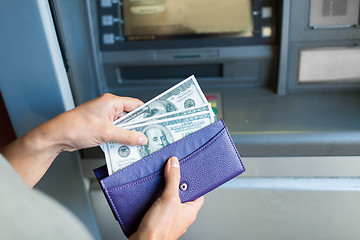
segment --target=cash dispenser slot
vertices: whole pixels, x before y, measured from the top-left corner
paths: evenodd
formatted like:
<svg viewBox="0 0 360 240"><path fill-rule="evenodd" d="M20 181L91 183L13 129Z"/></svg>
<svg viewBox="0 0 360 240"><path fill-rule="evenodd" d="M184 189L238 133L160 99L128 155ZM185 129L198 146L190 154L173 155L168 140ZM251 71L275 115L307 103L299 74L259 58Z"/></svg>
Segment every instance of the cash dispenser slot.
<svg viewBox="0 0 360 240"><path fill-rule="evenodd" d="M154 52L154 60L161 60L159 61L178 59L178 60L185 59L211 59L218 58L219 56L219 51L217 50L205 50L201 51L160 51Z"/></svg>
<svg viewBox="0 0 360 240"><path fill-rule="evenodd" d="M124 66L118 68L119 72L119 82L135 81L137 80L141 81L148 80L171 79L180 79L186 76L194 75L198 78L207 77L223 77L223 64L216 64L206 64L184 65L178 65L144 66Z"/></svg>

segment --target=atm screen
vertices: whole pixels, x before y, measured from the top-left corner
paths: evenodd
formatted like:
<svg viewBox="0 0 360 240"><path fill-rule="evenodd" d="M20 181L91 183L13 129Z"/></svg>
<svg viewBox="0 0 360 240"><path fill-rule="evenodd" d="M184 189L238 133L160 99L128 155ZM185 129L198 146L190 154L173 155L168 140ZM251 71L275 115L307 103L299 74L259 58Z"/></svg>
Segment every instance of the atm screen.
<svg viewBox="0 0 360 240"><path fill-rule="evenodd" d="M212 0L122 0L122 5L118 10L122 11L123 21L123 31L125 40L130 41L152 40L185 38L218 37L253 37L253 24L251 0L228 0L224 1Z"/></svg>

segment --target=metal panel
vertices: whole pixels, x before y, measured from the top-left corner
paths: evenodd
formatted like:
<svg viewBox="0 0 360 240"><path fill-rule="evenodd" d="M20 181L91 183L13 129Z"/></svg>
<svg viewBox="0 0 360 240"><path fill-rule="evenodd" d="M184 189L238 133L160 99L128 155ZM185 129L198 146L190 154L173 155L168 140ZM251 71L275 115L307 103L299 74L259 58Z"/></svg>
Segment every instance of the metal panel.
<svg viewBox="0 0 360 240"><path fill-rule="evenodd" d="M278 88L279 94L282 94L294 92L317 91L330 91L339 90L337 91L360 89L360 83L333 83L327 84L321 83L301 84L298 82L299 56L301 50L306 49L320 47L350 47L348 48L359 46L360 42L360 36L359 25L352 25L347 28L331 28L315 29L310 26L311 5L310 0L302 1L292 1L284 0L284 15L282 32L281 55L280 75ZM331 4L332 1L323 1L324 4L327 3ZM350 4L354 4L353 0Z"/></svg>
<svg viewBox="0 0 360 240"><path fill-rule="evenodd" d="M31 1L0 1L0 31L2 35L0 39L0 45L1 91L17 136L21 136L31 129L59 114L74 107L74 103L54 27L48 2L43 0ZM61 203L76 215L86 226L96 239L100 238L93 211L80 171L77 153L64 153L57 158L44 177L36 187ZM18 212L13 215L18 216Z"/></svg>
<svg viewBox="0 0 360 240"><path fill-rule="evenodd" d="M0 55L1 77L1 90L15 131L17 136L21 136L34 127L64 111L73 108L74 104L63 63L56 36L53 26L51 14L49 10L48 4L41 1L20 1L21 5L10 1L2 1L0 9L0 27L2 35L0 39L1 55ZM51 101L44 101L44 99L51 99ZM26 115L26 121L23 120Z"/></svg>
<svg viewBox="0 0 360 240"><path fill-rule="evenodd" d="M291 239L295 240L310 239L326 240L349 239L358 239L360 232L357 221L360 216L360 211L357 206L360 199L360 194L358 186L359 180L355 180L350 183L351 179L336 179L336 183L342 182L341 186L332 187L332 181L328 179L316 179L312 181L297 179L298 184L293 184L294 180L280 179L260 179L257 183L268 183L258 188L247 188L245 184L252 184L251 179L240 186L237 181L241 182L242 178L231 182L227 185L210 193L205 197L205 201L196 221L187 231L181 239L207 239L211 240L222 239L239 239L268 240ZM283 182L288 188L281 188ZM296 189L301 184L302 188ZM266 189L266 185L272 187Z"/></svg>

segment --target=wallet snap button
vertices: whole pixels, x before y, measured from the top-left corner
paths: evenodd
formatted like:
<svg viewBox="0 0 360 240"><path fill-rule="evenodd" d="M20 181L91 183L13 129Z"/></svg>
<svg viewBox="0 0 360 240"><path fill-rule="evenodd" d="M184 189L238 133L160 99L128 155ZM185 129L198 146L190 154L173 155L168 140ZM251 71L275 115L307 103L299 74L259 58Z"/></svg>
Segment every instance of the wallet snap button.
<svg viewBox="0 0 360 240"><path fill-rule="evenodd" d="M180 184L180 187L179 187L181 191L186 191L188 187L189 186L185 183Z"/></svg>

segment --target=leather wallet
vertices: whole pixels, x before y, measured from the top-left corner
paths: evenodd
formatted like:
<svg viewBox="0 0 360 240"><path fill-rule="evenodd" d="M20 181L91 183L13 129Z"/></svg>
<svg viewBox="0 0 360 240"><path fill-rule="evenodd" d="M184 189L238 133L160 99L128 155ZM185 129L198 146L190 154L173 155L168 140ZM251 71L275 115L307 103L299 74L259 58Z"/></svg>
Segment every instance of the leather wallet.
<svg viewBox="0 0 360 240"><path fill-rule="evenodd" d="M181 178L179 188L179 195L182 202L192 201L200 197L221 185L245 171L239 154L223 121L220 120L183 138L155 152L109 176L106 165L94 170L96 176L115 217L119 223L125 235L128 237L136 231L144 215L158 197L160 197L164 189L165 183L163 172L166 162L170 157L175 156L179 159Z"/></svg>

